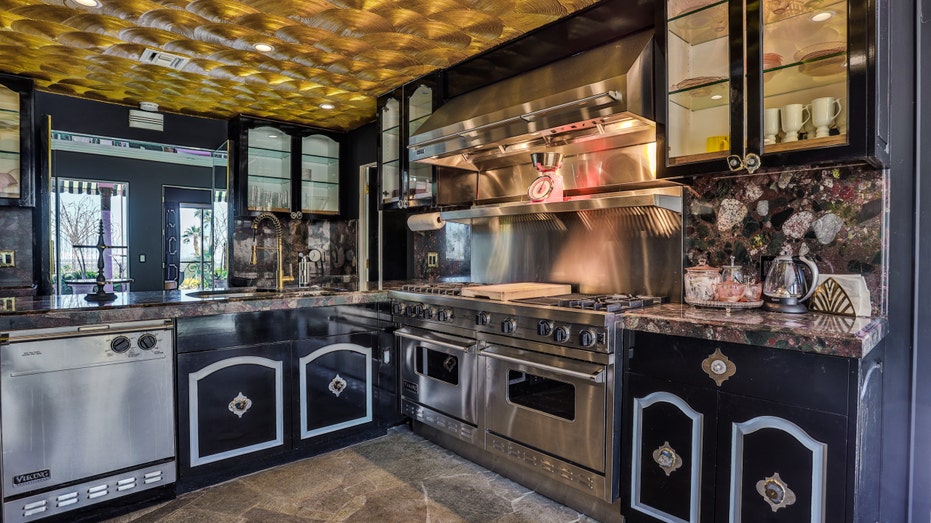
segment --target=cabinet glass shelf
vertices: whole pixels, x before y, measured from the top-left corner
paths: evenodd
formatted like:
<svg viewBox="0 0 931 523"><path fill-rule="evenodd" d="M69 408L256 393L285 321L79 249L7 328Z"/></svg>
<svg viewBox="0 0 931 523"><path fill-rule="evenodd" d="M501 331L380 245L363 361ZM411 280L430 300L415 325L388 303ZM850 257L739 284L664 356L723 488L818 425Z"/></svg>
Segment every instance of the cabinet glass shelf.
<svg viewBox="0 0 931 523"><path fill-rule="evenodd" d="M729 103L729 79L724 79L710 83L673 91L669 91L669 101L690 110L695 111L726 105Z"/></svg>
<svg viewBox="0 0 931 523"><path fill-rule="evenodd" d="M668 20L668 30L689 44L696 45L728 36L728 0L724 0L689 10Z"/></svg>

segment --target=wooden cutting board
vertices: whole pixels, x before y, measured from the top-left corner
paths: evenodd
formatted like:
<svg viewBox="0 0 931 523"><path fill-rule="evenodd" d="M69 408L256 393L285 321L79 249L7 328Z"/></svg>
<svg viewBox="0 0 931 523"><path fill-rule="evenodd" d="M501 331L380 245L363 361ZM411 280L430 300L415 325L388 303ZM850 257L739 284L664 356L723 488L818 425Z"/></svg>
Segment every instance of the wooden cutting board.
<svg viewBox="0 0 931 523"><path fill-rule="evenodd" d="M504 301L517 299L559 295L571 293L571 286L567 284L539 283L526 282L524 283L514 283L478 286L466 286L461 291L461 295L465 297L478 297Z"/></svg>

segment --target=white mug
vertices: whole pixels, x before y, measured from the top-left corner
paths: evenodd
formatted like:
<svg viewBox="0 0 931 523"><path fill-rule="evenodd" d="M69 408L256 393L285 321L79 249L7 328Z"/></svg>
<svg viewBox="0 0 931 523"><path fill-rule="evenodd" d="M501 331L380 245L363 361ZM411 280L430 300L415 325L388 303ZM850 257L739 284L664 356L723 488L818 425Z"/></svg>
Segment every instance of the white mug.
<svg viewBox="0 0 931 523"><path fill-rule="evenodd" d="M829 97L823 97L812 100L810 108L810 114L812 122L815 127L815 137L819 138L829 136L829 127L833 124L835 119L841 113L841 106L840 102L837 98Z"/></svg>
<svg viewBox="0 0 931 523"><path fill-rule="evenodd" d="M780 108L782 128L785 134L784 142L793 142L798 140L798 132L808 120L811 115L810 110L807 105L799 104L790 104ZM809 113L804 118L802 114Z"/></svg>
<svg viewBox="0 0 931 523"><path fill-rule="evenodd" d="M764 144L768 145L777 143L776 136L780 129L780 108L770 108L764 110Z"/></svg>

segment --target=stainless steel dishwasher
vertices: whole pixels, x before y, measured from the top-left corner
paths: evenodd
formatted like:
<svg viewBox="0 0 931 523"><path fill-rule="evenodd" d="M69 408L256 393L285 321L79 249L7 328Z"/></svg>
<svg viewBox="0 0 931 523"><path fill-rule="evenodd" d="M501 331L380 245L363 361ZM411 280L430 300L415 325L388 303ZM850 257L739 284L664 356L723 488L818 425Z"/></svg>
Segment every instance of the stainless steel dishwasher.
<svg viewBox="0 0 931 523"><path fill-rule="evenodd" d="M2 449L2 470L3 522L8 523L31 521L173 483L176 475L174 427L173 372L173 328L170 321L161 320L4 332L0 334L0 445Z"/></svg>

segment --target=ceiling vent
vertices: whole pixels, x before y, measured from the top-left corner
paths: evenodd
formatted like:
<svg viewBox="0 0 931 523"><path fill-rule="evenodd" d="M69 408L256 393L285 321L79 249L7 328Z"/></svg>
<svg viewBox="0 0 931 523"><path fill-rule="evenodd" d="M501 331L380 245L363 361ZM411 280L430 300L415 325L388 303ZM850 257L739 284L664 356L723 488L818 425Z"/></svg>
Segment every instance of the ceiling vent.
<svg viewBox="0 0 931 523"><path fill-rule="evenodd" d="M145 48L139 60L145 63L149 63L166 67L180 71L188 63L190 59L186 57L169 53L148 48Z"/></svg>
<svg viewBox="0 0 931 523"><path fill-rule="evenodd" d="M129 127L146 129L158 131L164 131L164 114L132 109L129 112Z"/></svg>

